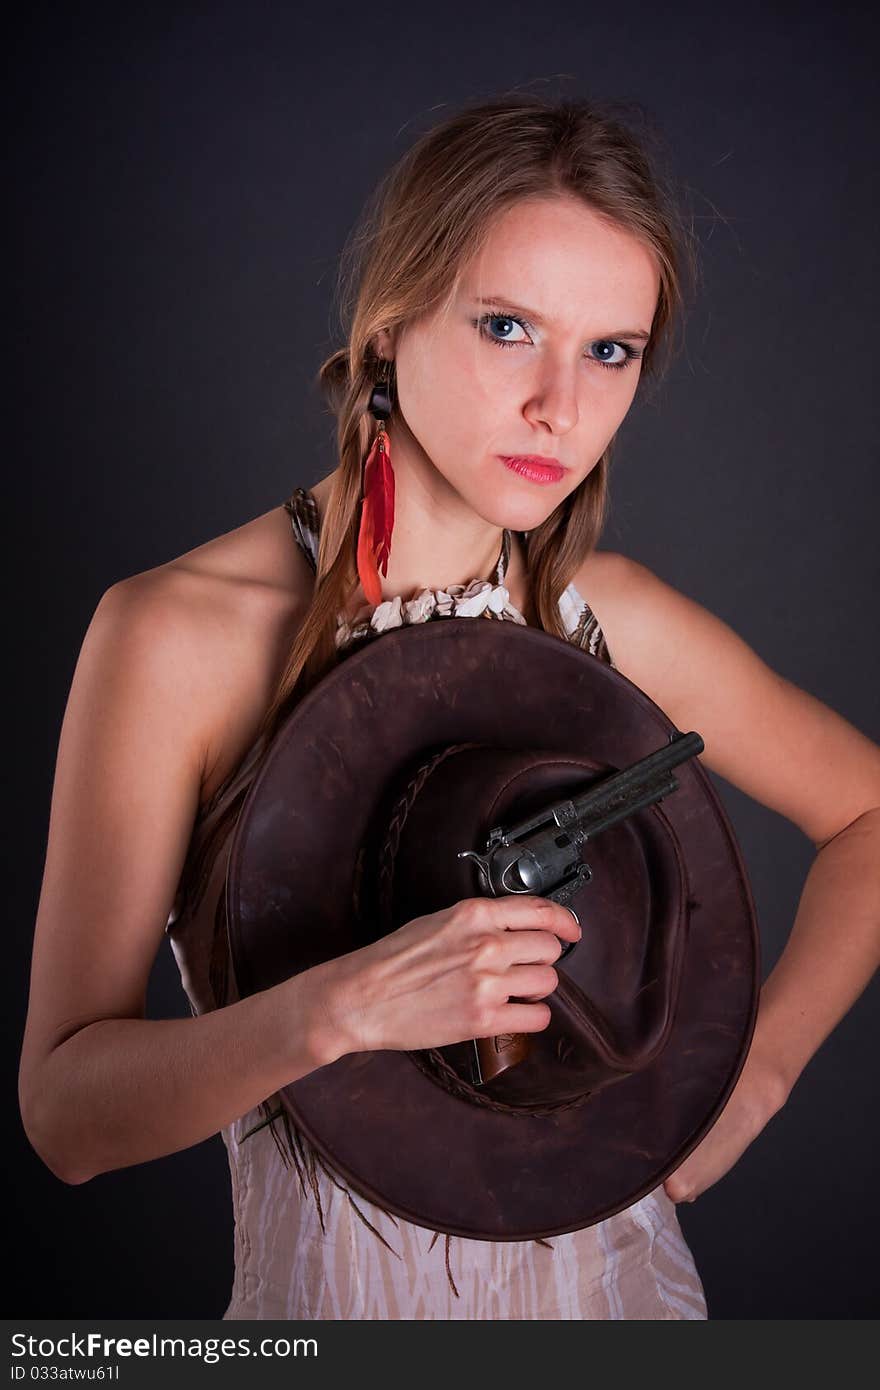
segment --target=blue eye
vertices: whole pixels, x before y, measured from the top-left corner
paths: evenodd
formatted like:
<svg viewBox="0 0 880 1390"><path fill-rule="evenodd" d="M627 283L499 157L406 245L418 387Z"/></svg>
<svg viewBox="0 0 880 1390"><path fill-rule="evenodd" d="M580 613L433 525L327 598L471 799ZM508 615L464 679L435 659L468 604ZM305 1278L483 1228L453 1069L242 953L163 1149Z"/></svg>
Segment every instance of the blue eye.
<svg viewBox="0 0 880 1390"><path fill-rule="evenodd" d="M632 359L641 354L627 344L611 340L598 340L590 345L592 350L598 350L613 353L618 350L624 356L613 359L604 356L594 358L600 365L615 368L626 367Z"/></svg>
<svg viewBox="0 0 880 1390"><path fill-rule="evenodd" d="M486 313L472 323L489 342L504 349L522 345L530 341L529 337L523 338L510 337L514 326L519 326L527 335L533 331L530 325L517 315L500 311ZM589 360L596 365L613 370L625 369L633 360L642 356L642 352L621 341L613 340L596 340L590 346ZM501 325L498 329L489 330L491 325ZM600 352L602 356L592 356L594 350ZM496 337L496 331L502 335Z"/></svg>
<svg viewBox="0 0 880 1390"><path fill-rule="evenodd" d="M477 322L484 334L491 341L502 347L512 346L525 340L522 339L512 339L508 336L511 331L511 325L517 325L527 332L527 326L523 320L515 316L498 313L489 313L481 317ZM485 332L487 326L492 323L506 325L506 329L501 330L506 335L500 338Z"/></svg>

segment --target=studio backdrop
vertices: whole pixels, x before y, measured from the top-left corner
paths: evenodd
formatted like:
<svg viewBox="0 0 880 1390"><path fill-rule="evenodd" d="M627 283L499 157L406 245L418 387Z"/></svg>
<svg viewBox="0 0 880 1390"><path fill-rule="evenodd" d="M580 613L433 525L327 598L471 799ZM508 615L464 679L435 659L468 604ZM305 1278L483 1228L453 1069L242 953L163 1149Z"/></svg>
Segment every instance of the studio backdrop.
<svg viewBox="0 0 880 1390"><path fill-rule="evenodd" d="M58 1181L30 1148L19 1119L16 1077L59 731L77 654L97 602L108 587L243 524L334 469L334 425L314 385L318 363L341 343L334 301L338 255L374 183L420 133L464 103L515 89L632 102L662 141L700 244L701 282L688 311L683 345L665 380L630 412L615 444L611 516L600 546L632 556L730 624L772 667L878 739L877 519L876 22L866 6L743 6L712 12L699 5L596 7L510 2L461 11L243 4L28 8L17 21L9 97L14 243L8 265L13 345L7 462L10 645L11 861L5 1005L10 1312L23 1317L221 1317L230 1294L233 1238L228 1164L219 1135L191 1150L71 1186ZM874 1095L878 992L874 981L812 1061L784 1106L729 1174L678 1214L705 1286L710 1318L863 1318L875 1314L877 1119ZM795 826L713 777L743 849L756 899L766 977L789 934L814 849ZM189 1016L168 943L161 945L149 987L149 1017Z"/></svg>

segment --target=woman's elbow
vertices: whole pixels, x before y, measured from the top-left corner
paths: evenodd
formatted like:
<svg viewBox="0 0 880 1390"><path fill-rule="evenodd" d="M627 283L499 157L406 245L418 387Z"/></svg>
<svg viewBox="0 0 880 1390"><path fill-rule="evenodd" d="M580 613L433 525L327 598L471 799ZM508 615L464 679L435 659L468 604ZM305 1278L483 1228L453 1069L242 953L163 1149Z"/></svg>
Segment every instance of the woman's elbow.
<svg viewBox="0 0 880 1390"><path fill-rule="evenodd" d="M47 1108L38 1097L30 1097L20 1090L19 1104L22 1123L25 1135L34 1153L56 1178L68 1185L80 1185L90 1180L95 1174L86 1171L74 1161L68 1146L58 1142L57 1132L46 1112Z"/></svg>

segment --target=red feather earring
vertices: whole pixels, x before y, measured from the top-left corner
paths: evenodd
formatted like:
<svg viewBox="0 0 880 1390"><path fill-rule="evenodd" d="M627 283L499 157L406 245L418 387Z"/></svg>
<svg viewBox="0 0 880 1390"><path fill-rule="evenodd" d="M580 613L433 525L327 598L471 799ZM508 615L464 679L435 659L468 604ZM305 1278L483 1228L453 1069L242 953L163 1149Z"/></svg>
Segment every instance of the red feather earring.
<svg viewBox="0 0 880 1390"><path fill-rule="evenodd" d="M368 409L378 423L376 436L364 464L362 508L357 548L357 571L367 601L375 607L382 601L379 569L386 578L394 519L394 474L391 462L390 445L384 422L390 417L391 407L387 382L380 382L372 389Z"/></svg>

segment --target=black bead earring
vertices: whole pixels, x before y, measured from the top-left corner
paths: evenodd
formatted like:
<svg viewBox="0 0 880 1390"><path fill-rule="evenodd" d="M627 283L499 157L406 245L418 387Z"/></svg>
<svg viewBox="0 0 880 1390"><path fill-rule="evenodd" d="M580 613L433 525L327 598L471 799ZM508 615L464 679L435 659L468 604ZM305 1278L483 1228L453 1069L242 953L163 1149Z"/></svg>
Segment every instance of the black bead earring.
<svg viewBox="0 0 880 1390"><path fill-rule="evenodd" d="M383 422L389 420L392 409L391 405L389 383L386 379L377 383L372 389L368 405L368 409L374 418Z"/></svg>

